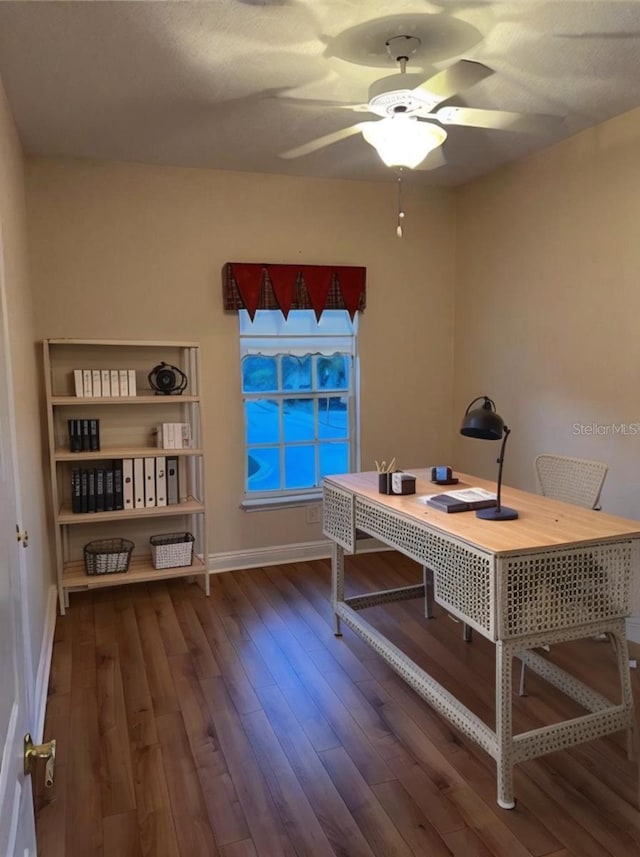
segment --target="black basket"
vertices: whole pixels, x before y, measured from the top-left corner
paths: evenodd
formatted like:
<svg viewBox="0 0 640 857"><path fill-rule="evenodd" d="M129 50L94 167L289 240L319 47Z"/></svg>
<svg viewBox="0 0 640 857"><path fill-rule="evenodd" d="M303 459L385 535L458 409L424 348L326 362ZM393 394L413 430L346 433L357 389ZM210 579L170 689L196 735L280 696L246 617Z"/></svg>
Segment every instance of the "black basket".
<svg viewBox="0 0 640 857"><path fill-rule="evenodd" d="M128 540L120 538L115 538L89 542L84 548L84 557L86 572L91 575L127 572L134 543Z"/></svg>
<svg viewBox="0 0 640 857"><path fill-rule="evenodd" d="M195 538L190 532L181 532L152 536L150 540L153 564L155 569L160 569L190 566L193 560L193 549Z"/></svg>

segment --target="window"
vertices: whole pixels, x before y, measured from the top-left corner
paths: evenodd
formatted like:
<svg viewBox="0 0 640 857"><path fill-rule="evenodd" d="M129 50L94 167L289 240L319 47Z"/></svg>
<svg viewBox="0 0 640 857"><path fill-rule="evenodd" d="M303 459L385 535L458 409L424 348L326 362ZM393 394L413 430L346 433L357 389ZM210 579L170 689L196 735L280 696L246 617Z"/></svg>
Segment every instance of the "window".
<svg viewBox="0 0 640 857"><path fill-rule="evenodd" d="M357 450L357 315L352 322L347 311L325 311L318 322L313 310L294 310L286 320L280 311L258 310L252 323L246 310L240 310L241 379L245 429L245 506L301 501L318 498L324 475L349 472L355 469Z"/></svg>

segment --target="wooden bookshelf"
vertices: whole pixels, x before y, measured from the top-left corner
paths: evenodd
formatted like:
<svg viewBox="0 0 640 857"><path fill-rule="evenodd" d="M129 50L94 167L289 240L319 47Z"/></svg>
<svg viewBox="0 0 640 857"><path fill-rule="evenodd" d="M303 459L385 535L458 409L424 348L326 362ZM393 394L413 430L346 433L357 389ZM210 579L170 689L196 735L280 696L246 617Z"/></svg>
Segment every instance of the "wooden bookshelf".
<svg viewBox="0 0 640 857"><path fill-rule="evenodd" d="M200 352L198 342L142 342L110 340L48 339L43 342L44 375L46 394L50 464L52 517L55 529L56 567L60 610L63 615L69 606L71 591L178 577L195 577L209 595L207 531L200 395ZM78 502L72 503L72 470L100 471L117 470L120 462L156 459L151 466L174 456L180 463L181 483L178 497L172 503L168 493L161 506L145 502L154 498L156 483L143 505L94 511L73 511ZM135 545L127 572L91 575L86 572L83 557L83 545L89 541L121 537L123 529ZM193 562L190 566L161 569L154 568L149 554L148 529L153 520L158 520L158 533L191 532L195 537ZM136 395L111 396L77 395L73 370L80 368L92 371L131 370L135 376ZM100 421L100 449L76 451L70 449L68 420L89 417ZM187 386L183 393L162 395L151 389L150 378L154 368L163 362L176 368L187 377ZM157 446L156 427L167 422L188 424L192 442L190 448L164 449Z"/></svg>

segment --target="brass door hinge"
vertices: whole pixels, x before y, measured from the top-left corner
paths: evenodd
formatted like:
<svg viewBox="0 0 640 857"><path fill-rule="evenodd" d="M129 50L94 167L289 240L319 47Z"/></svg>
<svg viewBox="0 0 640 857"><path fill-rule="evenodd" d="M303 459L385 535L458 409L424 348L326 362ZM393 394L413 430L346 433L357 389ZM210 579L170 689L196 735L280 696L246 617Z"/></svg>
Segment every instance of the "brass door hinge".
<svg viewBox="0 0 640 857"><path fill-rule="evenodd" d="M30 732L24 736L24 772L25 776L33 773L37 759L46 759L45 776L45 787L50 788L54 785L54 774L56 750L56 740L53 739L48 742L38 745L34 745Z"/></svg>
<svg viewBox="0 0 640 857"><path fill-rule="evenodd" d="M28 540L29 538L28 531L21 531L18 525L16 523L16 533L17 541L22 543L22 545L25 549L28 545Z"/></svg>

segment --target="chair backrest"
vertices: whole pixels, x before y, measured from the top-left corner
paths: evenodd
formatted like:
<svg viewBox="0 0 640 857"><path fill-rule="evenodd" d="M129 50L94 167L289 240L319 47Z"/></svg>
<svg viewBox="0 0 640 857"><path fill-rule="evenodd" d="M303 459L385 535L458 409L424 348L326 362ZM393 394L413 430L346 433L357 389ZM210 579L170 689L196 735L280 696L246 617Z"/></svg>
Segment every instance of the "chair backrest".
<svg viewBox="0 0 640 857"><path fill-rule="evenodd" d="M552 454L541 454L535 458L535 469L541 493L548 497L592 509L599 508L598 504L603 484L609 467L603 462L587 460Z"/></svg>

